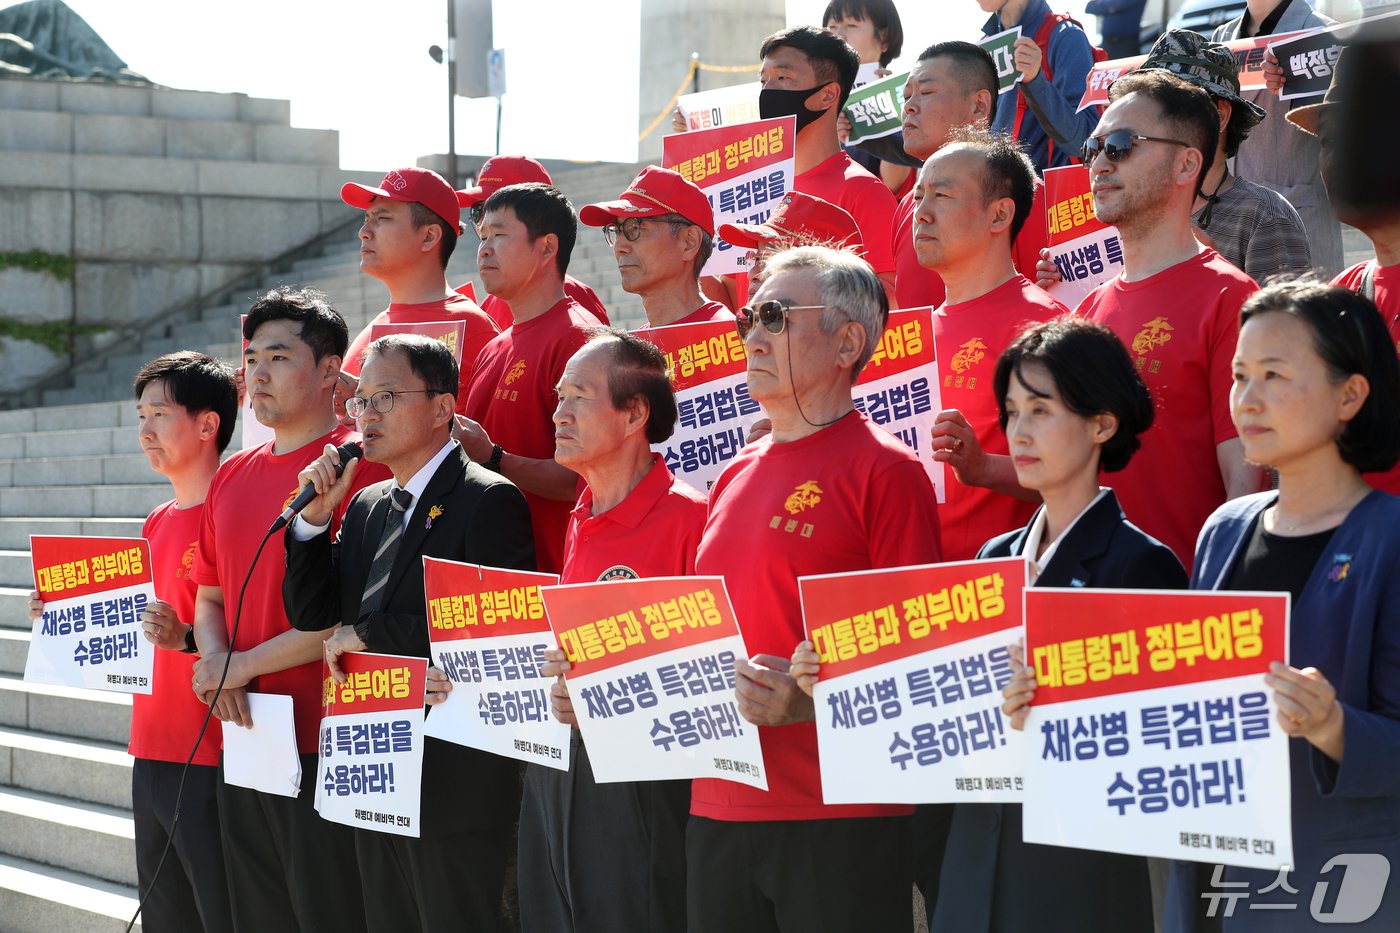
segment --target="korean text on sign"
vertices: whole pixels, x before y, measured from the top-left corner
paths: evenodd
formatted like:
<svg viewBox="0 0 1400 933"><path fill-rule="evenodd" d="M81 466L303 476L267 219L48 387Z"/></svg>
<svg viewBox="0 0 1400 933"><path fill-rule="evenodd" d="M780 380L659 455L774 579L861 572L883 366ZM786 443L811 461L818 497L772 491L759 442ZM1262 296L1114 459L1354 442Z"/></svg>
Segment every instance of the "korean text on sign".
<svg viewBox="0 0 1400 933"><path fill-rule="evenodd" d="M1001 690L1010 679L1009 644L1017 638L1027 570L1023 559L960 562L799 579L805 625L821 660L821 675L814 693L824 798L829 802L858 803L1016 801L1024 786L1018 756L1020 735L1010 731L1000 712Z"/></svg>
<svg viewBox="0 0 1400 933"><path fill-rule="evenodd" d="M140 616L155 599L149 547L145 539L35 536L31 538L35 585L44 603L43 616L34 622L25 670L26 681L136 693L150 693L155 648L140 635Z"/></svg>
<svg viewBox="0 0 1400 933"><path fill-rule="evenodd" d="M1235 592L1171 592L1037 588L1026 593L1026 656L1036 675L1037 691L1027 722L1025 838L1030 841L1160 857L1227 862L1248 867L1275 868L1290 861L1291 828L1276 816L1290 807L1288 738L1272 724L1273 708L1263 679L1271 661L1287 659L1288 595ZM1214 833L1251 842L1223 854L1200 844L1202 825Z"/></svg>
<svg viewBox="0 0 1400 933"><path fill-rule="evenodd" d="M492 568L425 557L425 583L432 659L454 685L446 700L434 708L425 725L426 735L496 754L567 770L570 728L553 718L547 699L551 680L540 673L545 651L556 644L546 618L540 587L558 583L557 575Z"/></svg>

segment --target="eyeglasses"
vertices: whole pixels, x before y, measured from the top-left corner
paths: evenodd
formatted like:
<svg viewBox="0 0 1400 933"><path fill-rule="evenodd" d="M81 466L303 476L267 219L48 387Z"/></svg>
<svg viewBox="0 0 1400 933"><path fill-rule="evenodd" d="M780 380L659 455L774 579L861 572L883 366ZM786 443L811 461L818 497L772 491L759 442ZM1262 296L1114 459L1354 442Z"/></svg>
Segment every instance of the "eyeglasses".
<svg viewBox="0 0 1400 933"><path fill-rule="evenodd" d="M384 390L373 394L367 399L356 395L345 400L345 410L351 417L360 418L371 405L376 412L383 414L388 413L393 410L395 397L399 395L414 394L443 394L436 390Z"/></svg>
<svg viewBox="0 0 1400 933"><path fill-rule="evenodd" d="M772 299L760 302L756 305L741 307L736 314L736 327L741 340L746 340L752 330L756 319L772 335L781 335L785 328L787 313L797 310L822 310L825 305L811 306L788 305L779 300Z"/></svg>
<svg viewBox="0 0 1400 933"><path fill-rule="evenodd" d="M609 246L615 246L619 231L628 242L634 242L640 239L643 223L656 222L680 226L689 226L690 222L685 220L656 218L625 218L615 223L609 224L602 228L606 240Z"/></svg>
<svg viewBox="0 0 1400 933"><path fill-rule="evenodd" d="M1117 130L1100 137L1091 136L1084 141L1081 152L1081 159L1085 165L1089 165L1101 150L1111 163L1120 163L1126 159L1138 141L1150 141L1188 147L1192 144L1178 140L1135 134L1128 130Z"/></svg>

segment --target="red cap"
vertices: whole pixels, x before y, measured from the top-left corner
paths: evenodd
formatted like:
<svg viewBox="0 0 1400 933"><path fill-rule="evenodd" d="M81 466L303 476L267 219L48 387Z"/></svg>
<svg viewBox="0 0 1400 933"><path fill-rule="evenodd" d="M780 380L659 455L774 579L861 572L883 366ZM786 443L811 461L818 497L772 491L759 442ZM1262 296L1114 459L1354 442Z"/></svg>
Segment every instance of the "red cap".
<svg viewBox="0 0 1400 933"><path fill-rule="evenodd" d="M377 197L391 200L422 204L460 232L460 211L455 193L448 182L435 172L427 169L413 167L396 169L385 175L378 188L347 182L341 189L342 200L351 206L360 209L368 209L373 198Z"/></svg>
<svg viewBox="0 0 1400 933"><path fill-rule="evenodd" d="M478 173L476 186L455 192L458 202L462 208L469 208L484 201L499 188L525 183L553 184L552 179L541 163L526 156L494 156L484 163Z"/></svg>
<svg viewBox="0 0 1400 933"><path fill-rule="evenodd" d="M713 210L707 197L698 187L675 171L654 166L646 166L633 180L618 200L584 206L579 213L579 220L586 225L598 227L604 226L624 217L652 217L670 214L677 214L698 226L712 237L715 233Z"/></svg>
<svg viewBox="0 0 1400 933"><path fill-rule="evenodd" d="M720 238L734 246L756 248L762 241L789 240L806 244L833 245L839 247L863 245L863 241L860 231L852 215L845 210L820 198L796 191L786 194L765 224L722 224L719 229Z"/></svg>

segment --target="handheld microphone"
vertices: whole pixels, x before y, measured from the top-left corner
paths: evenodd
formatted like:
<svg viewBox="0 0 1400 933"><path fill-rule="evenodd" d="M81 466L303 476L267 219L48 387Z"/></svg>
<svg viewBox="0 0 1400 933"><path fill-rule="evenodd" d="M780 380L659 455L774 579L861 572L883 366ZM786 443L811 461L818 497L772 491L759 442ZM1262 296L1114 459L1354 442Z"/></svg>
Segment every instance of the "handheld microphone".
<svg viewBox="0 0 1400 933"><path fill-rule="evenodd" d="M313 483L308 482L275 521L269 532L274 533L284 527L319 495ZM355 442L347 442L336 448L340 464L334 469L338 478L343 472L347 463L352 459L362 458L363 452L361 445Z"/></svg>

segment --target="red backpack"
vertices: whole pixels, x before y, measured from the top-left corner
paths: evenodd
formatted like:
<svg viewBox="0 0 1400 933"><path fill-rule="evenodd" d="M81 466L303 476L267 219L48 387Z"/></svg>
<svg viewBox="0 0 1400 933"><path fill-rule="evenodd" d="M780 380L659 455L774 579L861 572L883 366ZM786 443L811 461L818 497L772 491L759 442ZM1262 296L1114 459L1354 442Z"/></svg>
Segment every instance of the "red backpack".
<svg viewBox="0 0 1400 933"><path fill-rule="evenodd" d="M1049 44L1051 35L1060 24L1068 22L1078 26L1087 38L1088 32L1071 14L1050 12L1045 15L1034 36L1034 41L1041 51L1042 57L1041 71L1048 82L1054 79L1050 64ZM1022 122L1028 106L1023 94L1018 93L1016 115L1012 137L1019 140ZM1109 61L1108 55L1104 49L1091 45L1094 64ZM1054 142L1047 132L1047 167L1053 156ZM1072 162L1080 162L1077 156L1072 158Z"/></svg>

